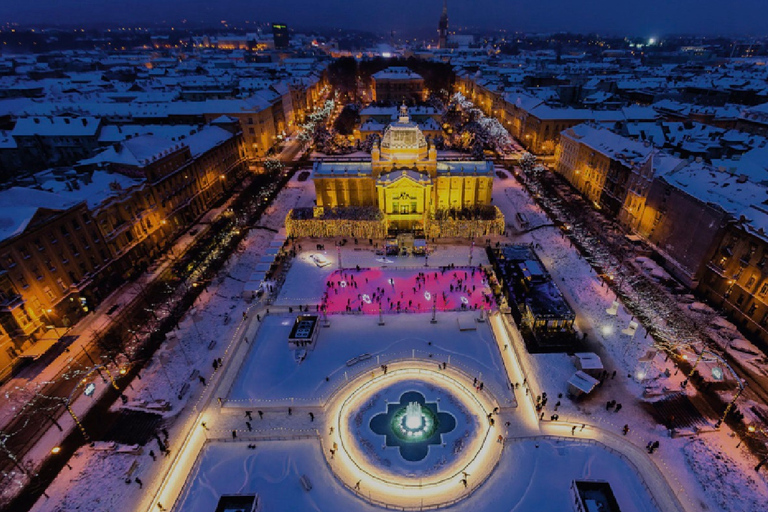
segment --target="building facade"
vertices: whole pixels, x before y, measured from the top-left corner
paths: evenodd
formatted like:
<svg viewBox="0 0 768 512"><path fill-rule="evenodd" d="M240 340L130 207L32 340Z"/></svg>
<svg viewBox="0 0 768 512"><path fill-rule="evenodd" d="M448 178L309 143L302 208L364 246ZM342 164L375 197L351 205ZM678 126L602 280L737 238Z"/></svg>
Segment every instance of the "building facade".
<svg viewBox="0 0 768 512"><path fill-rule="evenodd" d="M562 132L556 155L556 170L591 202L630 229L635 229L639 223L645 206L645 200L653 180L654 172L654 150L650 145L633 141L620 136L606 129L586 124L582 124Z"/></svg>
<svg viewBox="0 0 768 512"><path fill-rule="evenodd" d="M426 93L424 85L424 79L418 74L405 67L395 67L393 66L372 75L373 94L372 95L373 101L380 102L386 102L398 104L405 102L410 103L417 102L423 102L426 98Z"/></svg>
<svg viewBox="0 0 768 512"><path fill-rule="evenodd" d="M763 205L753 205L746 214L750 217L728 224L704 272L698 289L714 304L720 306L737 326L751 334L753 341L758 342L763 350L768 350L768 235L764 227L768 218L768 212Z"/></svg>
<svg viewBox="0 0 768 512"><path fill-rule="evenodd" d="M494 220L498 211L491 206L493 182L493 164L488 161L454 160L438 160L436 148L429 146L423 134L416 124L411 122L406 107L401 107L398 121L390 125L385 132L380 145L373 148L370 161L320 161L315 163L313 177L316 192L318 213L337 208L372 207L382 212L387 228L392 231L410 231L425 232L430 221L444 217L452 212L466 212L484 208L492 210Z"/></svg>
<svg viewBox="0 0 768 512"><path fill-rule="evenodd" d="M229 191L244 175L247 159L241 132L233 122L229 131L219 126L209 126L180 142L152 136L140 136L116 145L82 164L79 177L63 186L57 182L42 183L48 190L16 187L0 192L0 336L0 378L39 339L45 325L68 326L97 306L110 292L145 270L167 245L195 222Z"/></svg>

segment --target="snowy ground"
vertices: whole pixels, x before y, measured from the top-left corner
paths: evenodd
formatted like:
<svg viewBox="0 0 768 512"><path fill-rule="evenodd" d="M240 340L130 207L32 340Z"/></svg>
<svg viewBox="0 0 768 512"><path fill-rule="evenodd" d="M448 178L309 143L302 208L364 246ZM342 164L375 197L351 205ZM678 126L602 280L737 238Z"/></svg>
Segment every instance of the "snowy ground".
<svg viewBox="0 0 768 512"><path fill-rule="evenodd" d="M256 338L227 398L227 403L272 405L284 404L317 404L335 390L339 383L356 374L378 368L387 361L415 356L434 359L436 363L445 362L481 379L501 403L512 402L513 395L507 384L504 366L486 323L476 323L477 312L438 313L436 324L430 324L431 314L404 314L386 318L385 326L379 326L376 316L330 316L331 328L321 328L315 348L309 351L306 359L298 364L288 346L287 340L295 315L269 315L261 324ZM459 318L476 326L476 330L459 331ZM371 354L370 358L350 366L346 362L363 354Z"/></svg>
<svg viewBox="0 0 768 512"><path fill-rule="evenodd" d="M201 454L177 509L187 512L207 512L214 509L221 494L258 494L264 510L286 511L307 510L343 510L372 511L382 509L364 503L335 480L315 439L257 442L255 450L249 450L246 443L209 443ZM557 512L572 510L569 487L573 479L603 480L609 482L624 512L658 512L640 479L621 457L597 445L578 441L549 439L514 441L506 446L497 470L479 490L465 500L444 510L483 512L520 512L524 511ZM311 491L305 491L298 480L305 474L313 486ZM360 492L365 495L365 488L361 487Z"/></svg>

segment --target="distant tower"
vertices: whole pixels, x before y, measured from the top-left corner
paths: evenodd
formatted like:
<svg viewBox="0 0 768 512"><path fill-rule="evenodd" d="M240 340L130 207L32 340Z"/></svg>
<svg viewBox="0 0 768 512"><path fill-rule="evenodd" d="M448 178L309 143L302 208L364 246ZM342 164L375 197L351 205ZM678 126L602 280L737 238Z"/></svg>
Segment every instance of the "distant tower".
<svg viewBox="0 0 768 512"><path fill-rule="evenodd" d="M442 49L447 48L448 21L447 4L447 0L444 0L443 10L439 20L438 29L439 38L438 43L438 47Z"/></svg>
<svg viewBox="0 0 768 512"><path fill-rule="evenodd" d="M289 47L290 38L288 28L286 24L282 23L272 23L272 29L274 44L275 49L285 49Z"/></svg>

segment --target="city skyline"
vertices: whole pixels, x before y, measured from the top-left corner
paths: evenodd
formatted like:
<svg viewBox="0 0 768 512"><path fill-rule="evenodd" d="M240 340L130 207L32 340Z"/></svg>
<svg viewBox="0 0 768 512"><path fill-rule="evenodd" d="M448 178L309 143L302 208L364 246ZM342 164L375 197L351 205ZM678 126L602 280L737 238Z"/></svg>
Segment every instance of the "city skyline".
<svg viewBox="0 0 768 512"><path fill-rule="evenodd" d="M754 36L767 9L755 0L738 0L725 11L714 0L576 1L435 0L346 3L338 0L261 2L43 0L35 7L0 5L0 511L163 512L350 510L538 511L737 512L764 510L768 490L768 35Z"/></svg>
<svg viewBox="0 0 768 512"><path fill-rule="evenodd" d="M350 3L339 0L327 0L319 10L309 0L288 0L275 4L271 2L236 0L214 4L197 0L186 2L157 2L146 0L119 3L126 7L116 8L117 2L106 3L93 0L63 0L55 2L29 4L17 3L0 6L0 17L9 23L77 25L153 23L178 24L239 24L246 20L264 22L279 20L293 27L344 28L374 32L400 31L405 32L434 28L441 11L442 1L430 0L416 3L404 1ZM629 4L612 0L589 0L580 3L580 10L572 10L567 0L544 0L535 4L520 1L478 0L452 0L448 5L451 29L467 27L479 30L503 30L529 32L591 32L645 36L651 37L672 34L681 34L761 36L767 34L762 20L768 15L768 4L759 0L738 0L729 3L727 11L721 8L723 3L717 0L677 0L670 2L659 0Z"/></svg>

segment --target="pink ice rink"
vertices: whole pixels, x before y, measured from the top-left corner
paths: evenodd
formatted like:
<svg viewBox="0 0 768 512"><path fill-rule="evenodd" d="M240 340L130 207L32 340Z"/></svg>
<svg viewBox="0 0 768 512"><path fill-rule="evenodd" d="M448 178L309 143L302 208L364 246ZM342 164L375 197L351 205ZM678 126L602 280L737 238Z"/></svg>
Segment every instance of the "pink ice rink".
<svg viewBox="0 0 768 512"><path fill-rule="evenodd" d="M442 270L428 269L406 269L400 270L372 268L368 269L344 269L335 271L328 277L323 301L328 313L355 313L378 314L380 304L382 313L411 312L429 312L435 304L438 311L459 310L489 309L493 303L483 270L473 267L458 267L451 269Z"/></svg>

